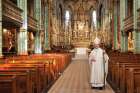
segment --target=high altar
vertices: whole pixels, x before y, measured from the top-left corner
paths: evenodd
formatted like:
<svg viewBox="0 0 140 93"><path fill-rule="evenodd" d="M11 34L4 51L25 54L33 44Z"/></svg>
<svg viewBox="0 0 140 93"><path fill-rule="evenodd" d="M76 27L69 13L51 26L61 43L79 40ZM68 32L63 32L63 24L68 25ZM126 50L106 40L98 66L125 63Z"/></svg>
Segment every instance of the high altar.
<svg viewBox="0 0 140 93"><path fill-rule="evenodd" d="M90 32L89 19L90 21L89 16L86 12L87 8L83 5L85 4L79 3L79 7L78 5L76 12L77 10L77 13L75 13L73 22L74 24L72 35L72 44L76 47L88 47L90 44Z"/></svg>

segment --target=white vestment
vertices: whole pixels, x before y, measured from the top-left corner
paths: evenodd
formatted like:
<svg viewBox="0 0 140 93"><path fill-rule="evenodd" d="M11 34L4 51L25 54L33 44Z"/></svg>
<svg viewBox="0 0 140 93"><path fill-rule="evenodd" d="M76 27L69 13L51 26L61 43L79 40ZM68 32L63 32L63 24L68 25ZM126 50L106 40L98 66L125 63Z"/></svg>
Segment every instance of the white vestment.
<svg viewBox="0 0 140 93"><path fill-rule="evenodd" d="M90 78L90 82L92 87L103 87L105 83L105 76L106 78L105 74L105 72L107 76L108 68L108 60L109 58L107 54L104 54L104 50L100 48L96 48L92 50L89 56L89 62L91 67L91 71L89 72L91 72L90 76L91 74Z"/></svg>

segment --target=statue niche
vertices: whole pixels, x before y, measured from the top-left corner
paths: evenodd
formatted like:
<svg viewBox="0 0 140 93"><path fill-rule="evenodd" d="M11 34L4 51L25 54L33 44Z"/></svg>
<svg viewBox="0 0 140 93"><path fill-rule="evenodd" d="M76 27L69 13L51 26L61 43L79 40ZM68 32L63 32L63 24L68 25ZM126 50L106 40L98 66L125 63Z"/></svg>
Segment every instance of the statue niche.
<svg viewBox="0 0 140 93"><path fill-rule="evenodd" d="M35 37L33 33L34 32L28 32L28 52L31 53L33 52L34 48L34 42L35 38L33 37Z"/></svg>
<svg viewBox="0 0 140 93"><path fill-rule="evenodd" d="M134 49L134 41L132 32L128 32L128 51L131 51L131 53Z"/></svg>
<svg viewBox="0 0 140 93"><path fill-rule="evenodd" d="M3 39L3 44L2 48L3 52L4 55L8 55L16 53L16 44L17 46L16 42L17 44L16 40L17 38L16 33L16 29L15 29L9 28L11 29L3 29L3 37L2 41Z"/></svg>

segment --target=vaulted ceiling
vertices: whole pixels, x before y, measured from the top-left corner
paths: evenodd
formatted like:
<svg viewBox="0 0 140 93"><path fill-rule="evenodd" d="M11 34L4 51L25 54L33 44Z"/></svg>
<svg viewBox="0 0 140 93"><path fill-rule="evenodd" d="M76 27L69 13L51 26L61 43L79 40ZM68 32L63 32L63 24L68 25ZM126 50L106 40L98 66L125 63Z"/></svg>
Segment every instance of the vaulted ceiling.
<svg viewBox="0 0 140 93"><path fill-rule="evenodd" d="M80 0L62 0L65 2L70 1L74 2L78 2ZM83 2L94 1L99 1L97 0L82 0Z"/></svg>
<svg viewBox="0 0 140 93"><path fill-rule="evenodd" d="M96 7L96 2L97 4L96 0L64 0L65 7L66 6L70 6L74 12L76 10L82 5L84 9L84 10L88 11L91 7L95 9Z"/></svg>
<svg viewBox="0 0 140 93"><path fill-rule="evenodd" d="M69 10L69 7L71 11L73 15L74 16L78 16L73 18L75 19L73 20L77 20L78 17L82 16L86 19L85 20L89 19L90 15L89 14L91 10L96 9L96 6L97 0L63 0L64 6L67 10L67 7Z"/></svg>

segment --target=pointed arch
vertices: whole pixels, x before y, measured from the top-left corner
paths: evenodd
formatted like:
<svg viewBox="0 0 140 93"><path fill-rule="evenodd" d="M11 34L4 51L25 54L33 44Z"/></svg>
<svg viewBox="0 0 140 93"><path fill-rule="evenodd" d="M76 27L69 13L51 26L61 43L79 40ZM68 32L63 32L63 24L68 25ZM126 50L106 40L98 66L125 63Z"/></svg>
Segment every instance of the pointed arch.
<svg viewBox="0 0 140 93"><path fill-rule="evenodd" d="M92 30L96 29L97 27L97 15L96 17L97 13L96 15L96 10L92 5L89 9L89 17L90 15L89 20L89 28L90 26Z"/></svg>

